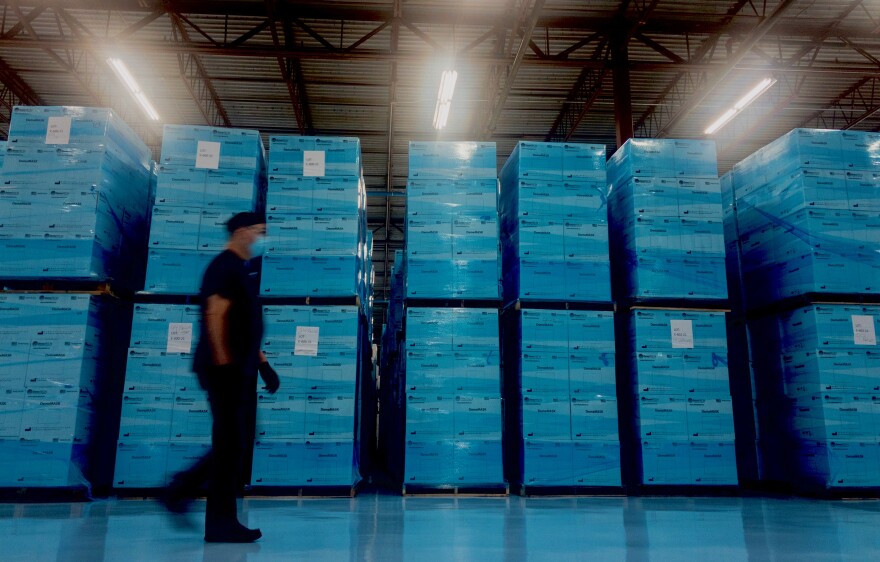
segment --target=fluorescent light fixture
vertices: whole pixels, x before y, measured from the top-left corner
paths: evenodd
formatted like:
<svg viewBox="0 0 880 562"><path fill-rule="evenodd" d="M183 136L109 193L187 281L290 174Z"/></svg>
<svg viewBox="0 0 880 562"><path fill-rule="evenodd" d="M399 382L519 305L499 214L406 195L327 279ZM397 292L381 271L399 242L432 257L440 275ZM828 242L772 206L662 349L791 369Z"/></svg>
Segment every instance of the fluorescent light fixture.
<svg viewBox="0 0 880 562"><path fill-rule="evenodd" d="M433 127L438 130L445 128L450 111L452 99L457 78L457 72L454 70L447 70L442 73L440 86L433 119Z"/></svg>
<svg viewBox="0 0 880 562"><path fill-rule="evenodd" d="M110 57L105 60L120 80L127 88L131 94L151 120L156 121L161 120L159 115L142 90L137 82L131 74L124 62L117 58Z"/></svg>
<svg viewBox="0 0 880 562"><path fill-rule="evenodd" d="M773 86L777 80L769 77L762 80L739 100L729 109L724 113L703 132L707 135L711 135L719 130L734 118L754 101Z"/></svg>
<svg viewBox="0 0 880 562"><path fill-rule="evenodd" d="M704 131L707 136L712 134L721 128L734 118L737 115L738 111L733 108L729 109L723 114Z"/></svg>

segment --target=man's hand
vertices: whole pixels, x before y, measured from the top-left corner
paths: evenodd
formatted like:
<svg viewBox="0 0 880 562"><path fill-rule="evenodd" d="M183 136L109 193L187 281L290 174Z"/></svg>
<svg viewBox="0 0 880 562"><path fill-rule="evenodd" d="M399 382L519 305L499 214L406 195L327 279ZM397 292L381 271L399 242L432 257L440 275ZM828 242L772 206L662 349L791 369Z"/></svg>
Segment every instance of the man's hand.
<svg viewBox="0 0 880 562"><path fill-rule="evenodd" d="M274 369L270 365L267 361L263 361L258 368L259 373L266 386L264 387L270 394L274 394L280 387L280 380L278 375Z"/></svg>

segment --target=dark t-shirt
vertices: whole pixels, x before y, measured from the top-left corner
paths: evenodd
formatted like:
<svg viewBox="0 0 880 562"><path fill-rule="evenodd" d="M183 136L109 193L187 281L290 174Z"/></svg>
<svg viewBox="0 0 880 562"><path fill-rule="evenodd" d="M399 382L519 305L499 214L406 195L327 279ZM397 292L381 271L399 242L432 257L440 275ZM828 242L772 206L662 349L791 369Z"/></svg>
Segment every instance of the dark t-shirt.
<svg viewBox="0 0 880 562"><path fill-rule="evenodd" d="M244 260L229 250L225 250L210 263L204 274L200 295L203 307L200 338L195 357L194 371L202 373L213 363L210 345L206 332L204 314L206 300L209 296L218 295L231 301L227 334L228 344L234 363L240 367L245 376L255 377L259 363L259 354L263 331L262 310L258 301L260 281L260 271L261 259Z"/></svg>

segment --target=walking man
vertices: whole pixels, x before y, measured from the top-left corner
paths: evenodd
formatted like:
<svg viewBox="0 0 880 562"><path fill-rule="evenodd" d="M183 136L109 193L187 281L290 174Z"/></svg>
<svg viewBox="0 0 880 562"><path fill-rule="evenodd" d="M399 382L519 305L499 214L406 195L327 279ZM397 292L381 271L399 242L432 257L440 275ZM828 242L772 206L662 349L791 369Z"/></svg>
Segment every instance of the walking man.
<svg viewBox="0 0 880 562"><path fill-rule="evenodd" d="M211 262L204 275L200 295L202 306L201 333L194 360L194 369L203 388L207 391L213 419L211 451L191 468L174 476L162 500L170 511L183 513L201 485L207 479L208 487L205 526L205 542L254 542L262 536L259 529L250 529L238 522L236 498L243 484L244 464L253 446L256 410L256 374L260 374L269 392L275 393L280 385L279 378L260 349L263 332L262 310L258 302L261 258L265 246L266 226L264 217L257 213L244 212L234 215L227 223L229 238L226 249Z"/></svg>

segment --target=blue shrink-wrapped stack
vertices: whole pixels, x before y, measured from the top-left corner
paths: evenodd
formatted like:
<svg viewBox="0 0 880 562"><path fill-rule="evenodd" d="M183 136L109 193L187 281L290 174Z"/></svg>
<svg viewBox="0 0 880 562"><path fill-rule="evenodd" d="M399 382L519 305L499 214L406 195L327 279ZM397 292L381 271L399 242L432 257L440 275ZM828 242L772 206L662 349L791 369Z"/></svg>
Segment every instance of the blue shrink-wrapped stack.
<svg viewBox="0 0 880 562"><path fill-rule="evenodd" d="M500 391L499 322L497 309L477 308L413 308L406 309L406 337L404 349L400 349L402 385L398 407L403 413L403 476L404 486L496 486L504 483L502 463L502 401Z"/></svg>
<svg viewBox="0 0 880 562"><path fill-rule="evenodd" d="M111 299L89 295L30 293L0 295L0 447L0 487L22 488L83 486L101 488L108 486L111 477L106 468L112 466L114 434L119 406L118 369L123 359L118 352L125 345L115 341L119 335L116 326L124 323L130 310Z"/></svg>
<svg viewBox="0 0 880 562"><path fill-rule="evenodd" d="M328 137L272 136L270 140L267 203L267 221L269 244L263 263L261 294L268 297L366 297L368 284L365 255L366 239L365 188L361 173L360 144L358 138Z"/></svg>
<svg viewBox="0 0 880 562"><path fill-rule="evenodd" d="M643 486L734 485L738 484L725 312L706 310L728 302L722 187L718 174L715 142L711 140L630 139L608 160L609 198L613 276L617 299L635 306L623 314L621 325L626 326L617 345L628 363L618 368L618 384L625 438L631 445L625 448L632 457L624 460L630 481Z"/></svg>
<svg viewBox="0 0 880 562"><path fill-rule="evenodd" d="M740 284L732 304L747 320L752 366L750 381L756 427L756 466L760 479L816 489L880 486L876 477L880 456L870 406L876 385L871 381L875 307L851 306L845 303L871 302L880 291L880 266L875 249L880 239L880 133L796 128L736 164L723 184L726 207L725 217L729 278Z"/></svg>
<svg viewBox="0 0 880 562"><path fill-rule="evenodd" d="M581 301L610 302L611 296L606 195L605 147L600 145L519 141L502 169L500 203L504 298L507 303L516 300L531 301Z"/></svg>
<svg viewBox="0 0 880 562"><path fill-rule="evenodd" d="M490 142L410 142L405 256L398 254L392 274L389 310L383 332L380 437L380 452L390 473L408 487L504 487L502 451L502 411L498 309L477 301L501 302L496 144ZM451 300L462 303L459 307L450 307Z"/></svg>
<svg viewBox="0 0 880 562"><path fill-rule="evenodd" d="M361 405L358 399L363 366L363 353L368 353L369 347L365 342L366 334L359 309L355 306L286 306L264 305L264 316L266 327L263 346L268 359L278 373L281 381L280 390L274 394L258 391L256 440L253 457L252 486L351 486L359 480L358 468L359 448L357 419Z"/></svg>
<svg viewBox="0 0 880 562"><path fill-rule="evenodd" d="M658 299L692 299L723 300L728 298L724 266L724 239L720 182L718 178L715 143L709 140L630 139L623 144L608 161L608 180L611 187L608 202L611 216L612 264L619 291L615 298L631 300Z"/></svg>
<svg viewBox="0 0 880 562"><path fill-rule="evenodd" d="M788 482L802 488L824 489L880 486L880 380L877 376L880 354L876 335L877 322L880 317L880 305L813 304L757 320L751 323L757 396L755 406L764 431L760 433L763 477L768 480Z"/></svg>
<svg viewBox="0 0 880 562"><path fill-rule="evenodd" d="M117 443L114 488L144 488L163 487L174 473L188 467L210 449L212 419L206 395L192 370L192 365L200 319L200 306L184 304L139 304L134 305L131 335L128 350Z"/></svg>
<svg viewBox="0 0 880 562"><path fill-rule="evenodd" d="M621 397L631 403L633 416L627 418L627 430L639 445L636 449L637 477L642 485L736 485L738 480L734 440L733 412L728 373L728 350L724 312L635 309L628 316L628 335L632 352L629 358L630 388L621 388Z"/></svg>
<svg viewBox="0 0 880 562"><path fill-rule="evenodd" d="M506 341L519 341L518 345L505 348L505 396L507 405L506 464L510 480L528 487L617 487L621 485L621 473L618 410L615 373L614 317L612 312L535 309L505 310L507 317L503 323Z"/></svg>
<svg viewBox="0 0 880 562"><path fill-rule="evenodd" d="M373 277L371 236L366 227L365 188L362 176L359 138L339 137L274 136L270 138L268 187L266 196L268 248L263 260L261 295L267 298L346 298L358 304L339 306L264 305L266 332L263 347L269 359L281 377L281 390L275 395L258 393L257 437L251 483L256 486L353 486L359 479L361 416L370 373L372 351L370 340Z"/></svg>
<svg viewBox="0 0 880 562"><path fill-rule="evenodd" d="M146 282L144 288L146 292L164 294L198 294L202 275L209 262L225 247L229 236L224 223L237 212L262 210L264 205L266 174L265 152L259 131L201 126L165 125L163 133L161 156L157 171L155 201L152 207Z"/></svg>
<svg viewBox="0 0 880 562"><path fill-rule="evenodd" d="M406 257L407 261L406 294L408 298L431 299L500 299L500 267L497 198L498 190L495 143L477 142L412 142L409 146L409 174L407 185Z"/></svg>
<svg viewBox="0 0 880 562"><path fill-rule="evenodd" d="M730 199L735 203L735 228L740 243L744 289L747 295L746 306L751 309L767 305L786 298L810 294L880 294L880 258L874 250L880 241L880 133L829 130L795 129L736 164L731 174Z"/></svg>
<svg viewBox="0 0 880 562"><path fill-rule="evenodd" d="M504 301L510 305L502 316L504 365L504 396L507 402L506 423L506 467L509 481L527 487L621 486L618 409L615 385L615 350L612 312L567 309L570 302L589 306L611 303L605 154L605 146L570 143L519 142L501 170L500 214L501 218Z"/></svg>
<svg viewBox="0 0 880 562"><path fill-rule="evenodd" d="M21 106L13 108L8 141L5 147L0 189L0 262L6 279L55 279L109 281L131 287L140 283L146 234L144 228L149 211L150 150L111 109L72 107L49 107Z"/></svg>

